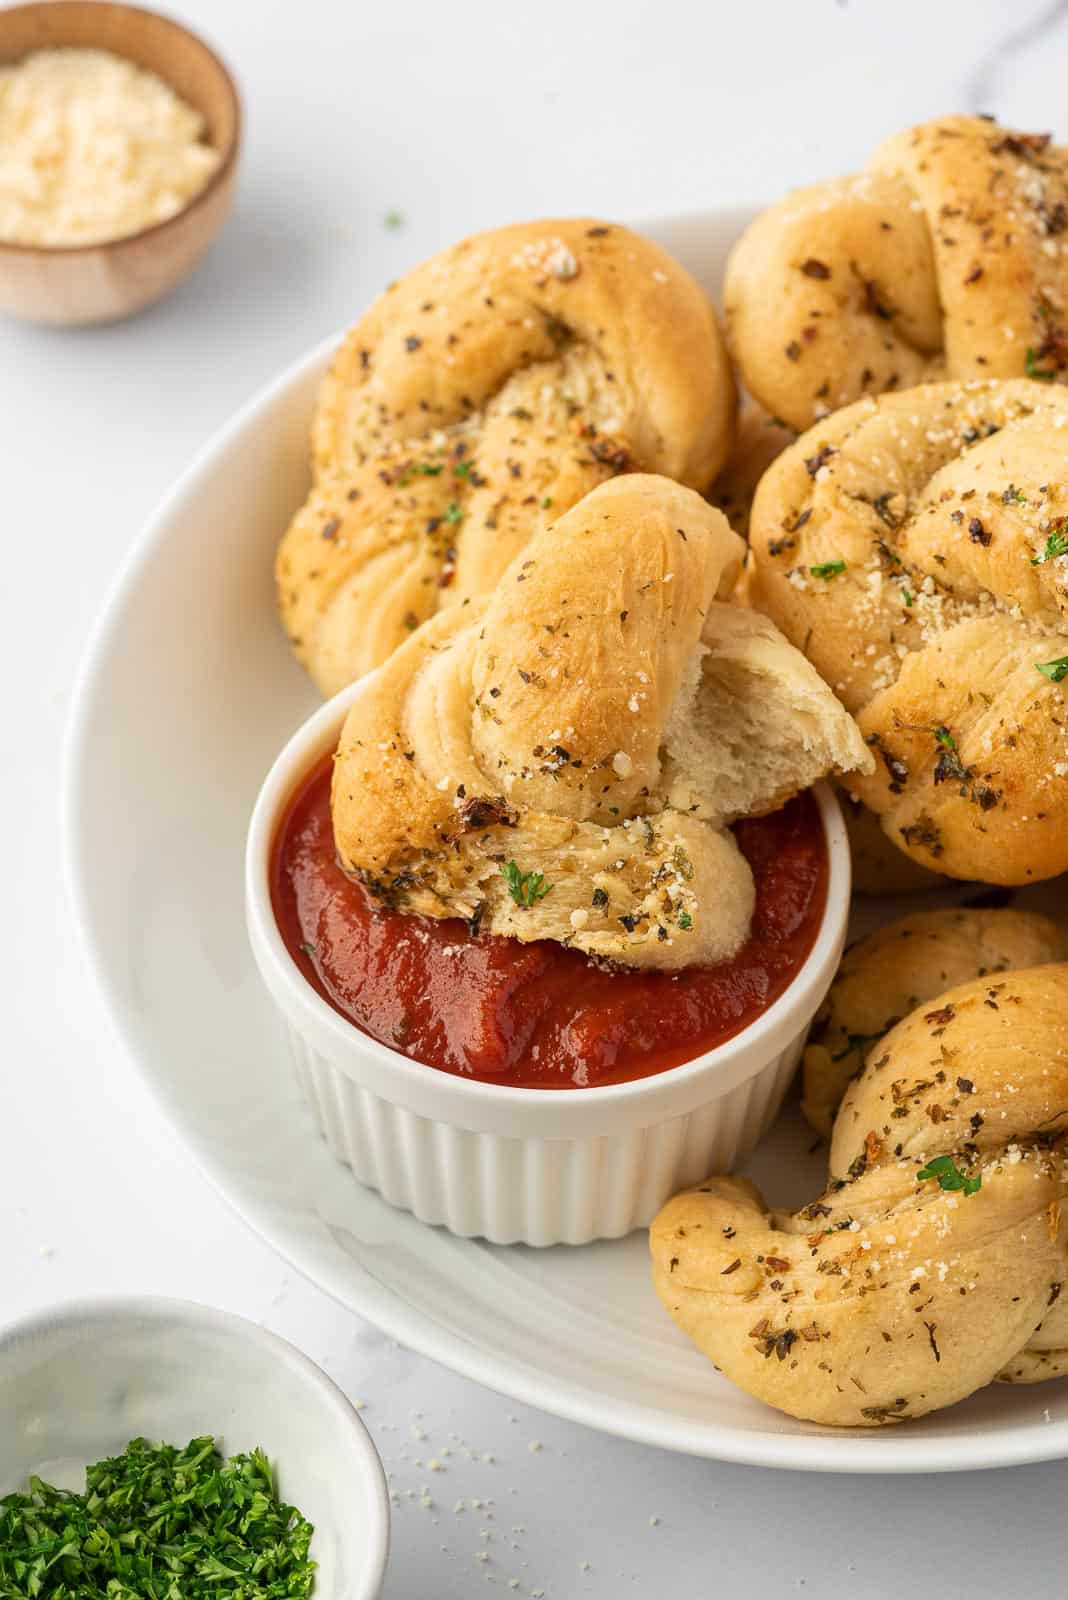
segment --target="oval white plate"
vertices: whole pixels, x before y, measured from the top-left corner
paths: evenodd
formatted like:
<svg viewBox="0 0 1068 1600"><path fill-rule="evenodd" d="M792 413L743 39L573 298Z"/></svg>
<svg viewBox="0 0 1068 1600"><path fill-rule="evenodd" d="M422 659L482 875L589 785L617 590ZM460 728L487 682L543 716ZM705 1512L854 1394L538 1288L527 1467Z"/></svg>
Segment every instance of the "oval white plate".
<svg viewBox="0 0 1068 1600"><path fill-rule="evenodd" d="M281 1027L253 968L244 931L241 866L246 825L259 784L283 742L318 702L290 655L274 611L272 564L277 540L306 489L306 431L330 342L293 368L239 414L191 467L142 534L99 626L79 684L69 753L67 822L75 895L89 948L118 1026L159 1100L212 1179L246 1220L314 1281L402 1342L504 1393L588 1424L663 1447L753 1464L854 1472L923 1471L988 1467L1068 1456L1068 1384L992 1388L956 1408L899 1429L842 1433L795 1423L739 1393L677 1334L649 1287L645 1236L577 1249L495 1248L421 1225L356 1185L316 1135L290 1073ZM735 211L657 222L647 229L716 292L727 248L749 215ZM754 1165L779 1202L817 1194L823 1173L798 1114L788 1109Z"/></svg>

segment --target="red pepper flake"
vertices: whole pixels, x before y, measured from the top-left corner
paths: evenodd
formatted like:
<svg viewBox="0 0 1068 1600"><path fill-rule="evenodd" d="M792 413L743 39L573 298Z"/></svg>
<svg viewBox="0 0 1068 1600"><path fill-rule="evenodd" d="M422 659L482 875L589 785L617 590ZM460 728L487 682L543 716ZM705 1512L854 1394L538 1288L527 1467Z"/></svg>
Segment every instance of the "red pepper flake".
<svg viewBox="0 0 1068 1600"><path fill-rule="evenodd" d="M883 1142L872 1129L865 1135L865 1154L868 1166L874 1165L881 1159L884 1152Z"/></svg>
<svg viewBox="0 0 1068 1600"><path fill-rule="evenodd" d="M736 1258L727 1268L723 1269L720 1275L730 1275L740 1268L741 1264L741 1258Z"/></svg>
<svg viewBox="0 0 1068 1600"><path fill-rule="evenodd" d="M924 1021L944 1026L952 1021L955 1015L953 1004L947 1004L942 1007L924 1014Z"/></svg>
<svg viewBox="0 0 1068 1600"><path fill-rule="evenodd" d="M775 1256L769 1255L765 1258L767 1266L776 1271L784 1271L789 1270L791 1264L789 1260Z"/></svg>

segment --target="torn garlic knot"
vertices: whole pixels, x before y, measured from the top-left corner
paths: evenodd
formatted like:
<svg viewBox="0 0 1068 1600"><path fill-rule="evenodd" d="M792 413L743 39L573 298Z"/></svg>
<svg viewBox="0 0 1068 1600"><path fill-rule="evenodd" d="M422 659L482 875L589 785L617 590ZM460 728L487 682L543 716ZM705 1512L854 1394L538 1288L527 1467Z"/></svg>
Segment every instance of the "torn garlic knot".
<svg viewBox="0 0 1068 1600"><path fill-rule="evenodd" d="M661 477L630 475L600 486L532 540L507 569L493 596L439 613L358 688L341 734L331 789L334 832L342 865L404 908L433 917L461 916L524 942L550 938L625 965L670 969L716 963L734 954L747 939L755 897L751 872L728 827L733 820L774 809L830 770L870 770L871 759L852 720L812 669L765 618L725 603L744 549L721 515L692 491Z"/></svg>

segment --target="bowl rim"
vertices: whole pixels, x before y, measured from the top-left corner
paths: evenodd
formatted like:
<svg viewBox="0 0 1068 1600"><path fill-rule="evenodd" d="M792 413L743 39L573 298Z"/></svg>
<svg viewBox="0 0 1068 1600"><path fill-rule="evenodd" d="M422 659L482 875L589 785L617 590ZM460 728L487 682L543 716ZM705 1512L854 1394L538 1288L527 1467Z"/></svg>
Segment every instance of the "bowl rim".
<svg viewBox="0 0 1068 1600"><path fill-rule="evenodd" d="M431 1104L450 1107L460 1123L477 1108L487 1116L540 1108L550 1117L568 1107L568 1133L577 1133L576 1122L608 1110L633 1112L640 1104L653 1111L670 1098L677 1114L712 1099L755 1075L810 1022L837 969L849 914L851 890L851 861L847 833L838 798L826 780L813 785L827 852L828 872L824 908L813 944L793 979L770 1006L737 1034L679 1066L620 1083L567 1089L544 1089L492 1083L439 1070L390 1049L340 1014L312 987L293 960L278 928L270 895L270 864L277 825L288 801L313 767L336 743L344 717L373 674L367 674L325 702L299 726L276 757L258 793L250 819L245 850L246 921L253 952L267 987L299 1030L329 1048L333 1065L343 1069L371 1064L377 1077L390 1084L398 1100L432 1116Z"/></svg>
<svg viewBox="0 0 1068 1600"><path fill-rule="evenodd" d="M132 232L69 245L47 245L27 243L0 238L0 255L53 258L73 258L93 252L109 251L163 234L207 201L231 176L241 150L243 131L243 107L235 78L218 53L199 33L165 12L119 0L108 0L107 11L146 17L193 42L203 53L219 77L232 108L233 128L229 141L217 148L220 158L219 164L202 188L195 192L178 211L168 217ZM73 5L82 6L85 0L27 0L23 3L0 9L0 29L6 18L20 14L64 11ZM110 53L137 65L119 49ZM163 74L157 72L173 93L178 93ZM72 48L57 44L49 48Z"/></svg>
<svg viewBox="0 0 1068 1600"><path fill-rule="evenodd" d="M368 1553L363 1586L347 1595L345 1600L377 1600L384 1579L390 1547L391 1519L389 1492L383 1463L366 1424L345 1392L315 1361L284 1337L243 1316L206 1303L177 1297L138 1293L115 1293L81 1296L46 1304L0 1326L0 1362L13 1349L65 1328L73 1330L127 1319L167 1326L181 1325L211 1328L258 1345L303 1378L348 1435L367 1495L369 1523L363 1540Z"/></svg>

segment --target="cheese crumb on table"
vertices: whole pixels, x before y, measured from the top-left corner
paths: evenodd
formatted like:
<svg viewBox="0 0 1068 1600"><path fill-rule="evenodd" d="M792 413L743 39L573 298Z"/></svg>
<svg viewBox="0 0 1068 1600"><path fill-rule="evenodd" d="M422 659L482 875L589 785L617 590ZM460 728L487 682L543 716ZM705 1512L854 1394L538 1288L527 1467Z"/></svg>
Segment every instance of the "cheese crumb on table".
<svg viewBox="0 0 1068 1600"><path fill-rule="evenodd" d="M219 165L219 153L205 141L204 119L156 75L102 50L54 49L35 52L14 65L0 68L0 240L26 245L69 246L107 241L132 234L176 215L204 187Z"/></svg>

